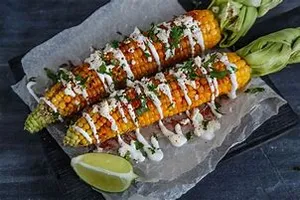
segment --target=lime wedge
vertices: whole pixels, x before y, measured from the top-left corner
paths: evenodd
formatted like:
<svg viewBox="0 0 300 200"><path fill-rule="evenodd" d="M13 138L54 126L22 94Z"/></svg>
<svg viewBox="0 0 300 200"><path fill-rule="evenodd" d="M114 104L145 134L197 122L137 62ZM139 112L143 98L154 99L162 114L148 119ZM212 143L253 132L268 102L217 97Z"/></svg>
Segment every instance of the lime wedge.
<svg viewBox="0 0 300 200"><path fill-rule="evenodd" d="M133 171L132 165L125 159L121 157L115 155L104 153L87 153L74 158L71 161L71 165L79 177L84 181L93 187L100 190L110 192L121 192L127 189L130 185L133 180L138 177Z"/></svg>

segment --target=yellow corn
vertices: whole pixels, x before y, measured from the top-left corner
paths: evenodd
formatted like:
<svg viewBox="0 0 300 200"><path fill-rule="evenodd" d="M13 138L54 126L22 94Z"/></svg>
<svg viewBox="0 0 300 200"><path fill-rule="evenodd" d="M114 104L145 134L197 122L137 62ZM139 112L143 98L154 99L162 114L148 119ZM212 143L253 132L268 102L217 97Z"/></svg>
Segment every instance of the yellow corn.
<svg viewBox="0 0 300 200"><path fill-rule="evenodd" d="M71 71L75 76L78 75L84 78L88 78L85 84L88 97L88 101L81 95L76 95L75 98L64 93L65 87L60 82L51 87L45 94L45 96L57 109L58 114L64 117L70 116L88 105L96 102L108 95L103 84L95 71L90 69L88 64L84 64L76 67ZM138 79L156 73L158 70L158 66L153 57L151 62L149 62L147 57L134 40L130 40L130 42L119 42L119 48L125 57L135 78ZM208 49L214 47L221 40L221 35L219 25L212 12L208 10L194 10L185 14L192 17L197 23L202 32L205 48ZM158 40L153 41L153 45L158 53L161 63L161 67L164 68L187 59L192 55L191 49L188 37L184 37L180 39L178 48L176 48L174 56L169 59L165 60L165 48L163 43ZM32 133L37 132L51 123L55 122L57 119L54 115L52 110L48 108L46 103L42 101L37 108L32 114L30 114L25 123L25 129ZM126 73L122 67L115 64L117 66L112 69L112 77L117 88L124 88L127 77ZM113 53L109 53L103 57L105 61L110 62L115 59ZM194 54L196 55L201 53L201 48L197 43L194 48ZM130 49L135 49L135 52L129 52ZM142 33L146 36L150 33L149 32Z"/></svg>
<svg viewBox="0 0 300 200"><path fill-rule="evenodd" d="M204 78L201 71L198 67L195 71L197 75L195 79L196 85L195 89L189 85L186 85L188 89L188 95L193 103L190 106L185 99L183 90L180 87L177 80L174 76L174 74L169 71L164 73L169 87L170 87L174 102L176 102L174 107L170 106L171 103L168 97L159 90L157 95L159 98L163 112L163 117L169 117L201 105L210 101L212 94L211 90L205 77ZM124 122L118 108L116 108L111 110L110 114L115 121L118 127L118 131L112 130L110 121L99 113L94 111L92 107L86 111L94 121L97 132L97 134L101 142L102 142L116 136L118 134L122 134L134 130L139 127L144 127L160 120L160 115L156 107L151 99L147 97L147 104L148 110L137 116L138 126L133 121L128 111L128 105L123 105L128 123ZM73 125L69 128L64 139L64 144L72 146L86 146L92 143L96 143L95 135L85 117L80 117L74 125L80 128L87 133L92 140L92 142L88 142L86 138L80 133L75 130ZM251 70L244 60L235 53L227 53L228 60L237 66L236 76L239 89L240 88L244 87L250 79ZM131 105L132 105L135 111L140 107L142 96L137 94L136 90L129 86L124 92ZM218 79L218 83L219 95L230 93L232 85L229 75ZM213 64L213 68L218 71L222 71L226 70L224 63L218 61ZM153 77L149 80L155 85L157 86L161 82ZM113 97L109 97L108 101L111 101Z"/></svg>

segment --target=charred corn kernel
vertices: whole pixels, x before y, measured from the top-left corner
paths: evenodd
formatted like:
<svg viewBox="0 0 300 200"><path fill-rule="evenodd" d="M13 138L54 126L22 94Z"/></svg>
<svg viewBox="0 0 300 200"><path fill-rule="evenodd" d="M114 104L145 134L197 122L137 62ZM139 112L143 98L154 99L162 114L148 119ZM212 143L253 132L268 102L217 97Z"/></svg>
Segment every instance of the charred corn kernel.
<svg viewBox="0 0 300 200"><path fill-rule="evenodd" d="M129 113L128 104L127 104L122 107L129 122L125 123L120 117L119 111L116 107L110 110L110 115L116 123L118 130L112 130L112 127L110 123L103 123L99 126L99 121L102 122L106 120L106 117L102 115L93 123L97 124L97 134L102 142L110 138L114 137L118 134L122 134L126 132L135 130L137 127L134 122L135 119L138 123L138 127L144 127L160 120L159 109L155 104L155 101L149 97L149 93L154 92L161 103L161 107L163 111L163 117L168 117L201 105L202 104L211 101L212 93L207 80L204 81L202 72L200 67L196 67L193 64L190 69L194 70L194 71L197 76L191 79L189 76L191 72L182 70L179 72L186 76L185 82L191 81L195 81L196 88L194 88L187 84L187 93L192 103L188 105L186 97L181 87L178 76L176 78L176 74L180 68L175 68L175 72L171 70L164 73L167 82L163 83L153 77L149 79L145 79L140 82L136 81L137 85L141 85L143 92L140 96L134 88L129 87L123 90L124 98L138 99L139 103L135 104L129 102L134 108L136 119L132 118ZM230 63L235 65L238 68L234 71L238 87L239 88L244 87L250 79L251 69L236 53L225 53L226 57ZM230 73L217 79L218 83L219 95L230 94L231 90L234 86L234 84L229 77ZM72 126L67 130L67 135L64 139L64 144L72 146L85 146L86 142L86 139L80 140L73 137L78 134ZM174 106L170 106L171 103L169 99L161 90L157 89L158 84L165 84L169 86L174 102ZM212 64L212 68L218 72L223 72L227 69L224 63L217 59ZM142 114L139 113L141 101L146 95L147 99L147 107ZM75 126L79 126L82 121L86 124L88 123L85 118L81 117L75 124ZM94 113L92 106L88 111L91 115ZM111 102L114 97L110 97L106 102ZM122 101L117 98L116 97L116 103ZM151 88L148 90L144 88ZM101 111L97 111L101 114Z"/></svg>
<svg viewBox="0 0 300 200"><path fill-rule="evenodd" d="M82 65L75 67L72 71L75 77L81 77L80 81L85 80L85 90L82 94L70 95L73 92L69 90L67 95L65 86L59 82L50 88L45 94L45 98L57 106L58 112L62 117L66 117L72 115L87 106L101 100L104 97L108 95L105 85L100 79L97 74L97 72L90 68L89 64L86 63ZM158 71L159 67L154 55L146 55L135 40L130 40L130 42L120 42L117 47L124 56L135 79L140 79L143 77L148 76ZM202 34L204 46L207 49L214 47L221 40L221 35L219 25L212 12L208 10L197 10L186 13L187 16L191 16L197 24ZM153 45L159 57L161 68L164 68L185 60L192 56L192 52L191 45L187 36L180 38L173 57L166 59L166 53L165 44L161 41L157 39L153 41ZM113 53L110 52L105 54L103 59L112 65L116 66L111 70L111 75L116 88L123 88L127 78L128 78L124 66L119 66L120 63L115 63L116 59ZM49 124L53 122L53 120L47 122L43 119L43 111L45 108L38 106L39 110L29 115L25 124L25 129L32 133L37 132ZM202 50L199 44L194 45L194 55L200 54ZM142 33L142 34L150 39L150 31ZM38 122L34 123L33 120L44 121L44 123ZM147 45L148 52L152 53L149 47ZM43 126L33 125L34 124L43 124ZM129 49L134 49L133 52L129 52ZM134 60L134 65L129 61ZM72 87L76 87L75 86L72 82ZM87 97L83 97L85 93ZM37 117L37 112L40 117ZM71 104L74 106L67 106ZM149 62L149 56L151 59ZM42 105L47 106L47 104Z"/></svg>

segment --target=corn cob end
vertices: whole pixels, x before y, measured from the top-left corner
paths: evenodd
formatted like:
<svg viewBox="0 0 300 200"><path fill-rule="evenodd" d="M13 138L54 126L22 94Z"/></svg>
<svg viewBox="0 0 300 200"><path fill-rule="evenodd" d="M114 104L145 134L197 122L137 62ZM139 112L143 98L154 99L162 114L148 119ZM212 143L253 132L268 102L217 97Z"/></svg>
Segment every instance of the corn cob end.
<svg viewBox="0 0 300 200"><path fill-rule="evenodd" d="M41 101L36 108L32 113L30 113L25 122L24 129L31 133L35 133L41 130L50 124L55 122L56 120L57 122L57 116L56 116L48 105L46 105L44 101Z"/></svg>
<svg viewBox="0 0 300 200"><path fill-rule="evenodd" d="M81 140L80 141L80 136L77 135L76 131L71 128L69 128L65 137L64 138L63 143L65 146L69 146L74 147L79 146L79 144Z"/></svg>

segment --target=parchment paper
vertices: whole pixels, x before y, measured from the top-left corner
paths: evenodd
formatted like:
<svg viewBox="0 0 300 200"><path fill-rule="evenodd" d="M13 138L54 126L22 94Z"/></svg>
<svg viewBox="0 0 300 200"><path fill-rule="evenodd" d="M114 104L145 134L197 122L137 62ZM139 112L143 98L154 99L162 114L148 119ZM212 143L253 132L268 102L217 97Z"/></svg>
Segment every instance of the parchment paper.
<svg viewBox="0 0 300 200"><path fill-rule="evenodd" d="M160 138L159 142L165 156L161 162L156 163L148 160L142 163L133 165L135 170L145 182L139 181L131 186L126 192L119 194L109 194L103 193L107 199L140 199L143 197L149 199L174 199L179 197L190 189L206 175L211 172L226 153L232 146L243 141L257 128L268 119L272 116L277 114L280 106L287 103L260 79L254 79L250 82L249 87L259 86L267 89L262 93L252 94L240 93L237 99L229 101L221 110L227 114L220 119L221 129L216 132L216 136L213 140L209 141L196 137L180 148L173 147L165 138ZM173 15L184 13L183 8L174 0L154 0L150 1L146 0L138 0L114 1L99 9L80 25L63 31L51 39L31 50L22 60L22 64L26 75L22 80L12 87L13 89L32 110L37 104L27 91L26 86L27 79L31 77L37 77L38 85L34 88L36 92L42 94L45 88L49 85L49 81L44 72L45 67L55 70L62 64L70 60L75 64L81 62L89 53L89 47L92 46L99 48L112 39L118 39L121 37L115 32L119 31L126 35L132 32L134 27L147 28L151 22L159 22L171 19ZM53 136L67 154L72 157L87 151L87 148L76 149L62 146L62 139L65 133L66 129L62 123L48 128L49 133Z"/></svg>

